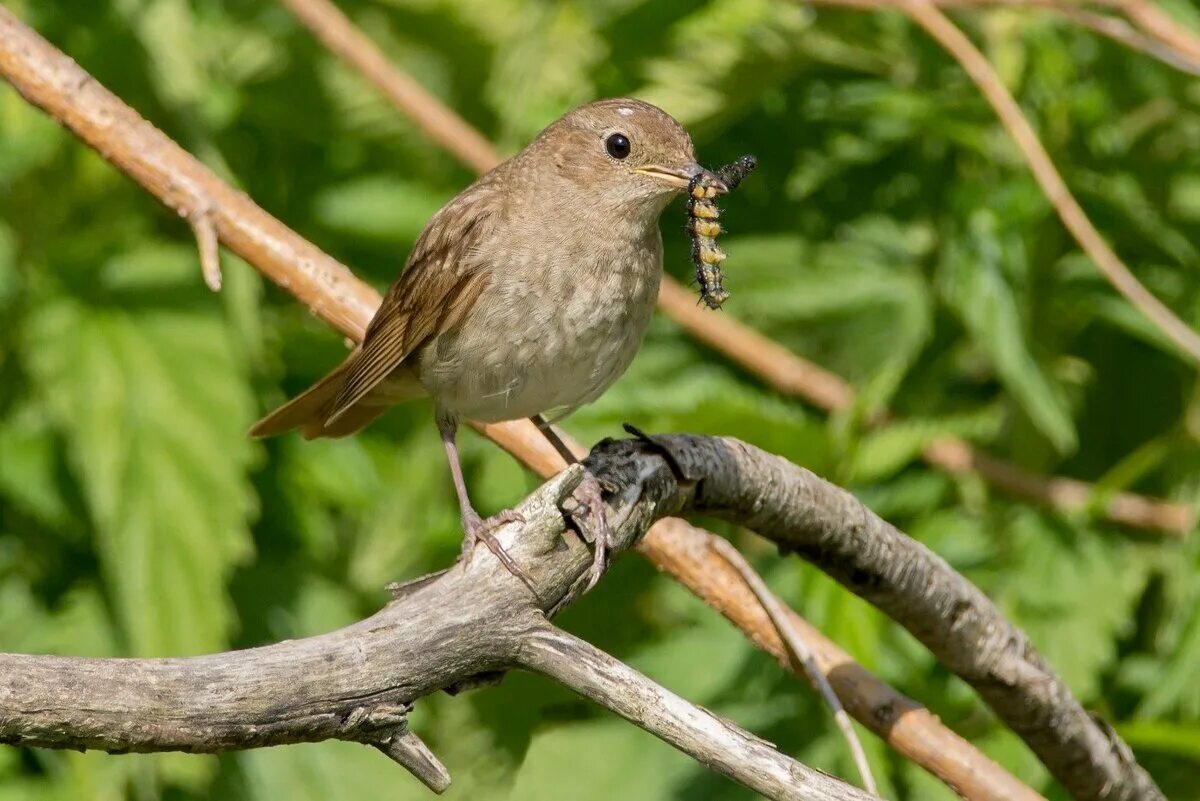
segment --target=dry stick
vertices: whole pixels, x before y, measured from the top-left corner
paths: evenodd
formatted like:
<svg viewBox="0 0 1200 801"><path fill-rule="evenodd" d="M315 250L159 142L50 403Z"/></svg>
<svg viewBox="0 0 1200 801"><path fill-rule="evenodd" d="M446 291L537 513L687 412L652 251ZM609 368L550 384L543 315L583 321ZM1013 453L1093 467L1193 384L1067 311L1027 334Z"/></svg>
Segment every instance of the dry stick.
<svg viewBox="0 0 1200 801"><path fill-rule="evenodd" d="M751 786L749 774L760 783L754 788L770 797L799 801L845 799L849 801L879 801L877 796L845 791L852 786L830 781L823 786L815 781L820 775L796 775L795 768L782 761L773 745L654 684L632 668L566 631L547 625L543 631L535 631L522 641L519 652L522 666L539 672L593 700L687 753L705 765L726 775L737 775L741 783ZM757 764L752 772L745 763L747 759Z"/></svg>
<svg viewBox="0 0 1200 801"><path fill-rule="evenodd" d="M395 65L329 0L281 0L333 52L353 66L435 142L481 173L498 163L501 158L482 136L434 96L427 92ZM825 411L841 410L853 404L854 390L844 379L800 357L729 316L711 314L697 305L693 294L669 276L663 276L658 307L684 329L785 395L799 396ZM1091 503L1091 486L1078 480L1041 476L977 452L962 439L946 439L945 446L968 455L950 467L930 450L923 457L932 466L956 472L973 469L991 483L1020 498L1070 513L1088 510ZM1124 525L1178 535L1189 533L1195 521L1192 511L1185 506L1126 492L1115 493L1102 512L1110 520ZM875 7L876 0L825 0L835 2L864 3L863 7Z"/></svg>
<svg viewBox="0 0 1200 801"><path fill-rule="evenodd" d="M1045 801L1043 797L1022 783L940 721L922 705L895 690L855 662L852 657L795 612L786 609L787 623L805 640L820 669L850 713L903 756L916 763L970 801ZM794 662L777 626L741 576L717 550L716 543L724 540L677 517L659 520L635 546L638 552L736 625L755 645L774 656L784 668L800 675L801 666ZM476 428L544 478L554 475L565 467L563 459L531 423L514 424L475 424ZM559 437L577 457L582 457L585 449L560 430Z"/></svg>
<svg viewBox="0 0 1200 801"><path fill-rule="evenodd" d="M902 625L935 655L938 661L974 687L1003 721L1021 736L1073 798L1101 801L1164 801L1164 796L1113 730L1086 711L1022 632L1007 621L993 603L940 557L874 514L850 493L792 463L735 439L679 435L654 436L651 448L642 442L600 443L592 453L609 452L618 447L652 453L667 462L692 497L685 508L740 524L776 542L781 550L803 557Z"/></svg>
<svg viewBox="0 0 1200 801"><path fill-rule="evenodd" d="M1112 0L1114 6L1118 9L1147 35L1161 42L1195 62L1200 61L1200 36L1185 29L1156 4L1147 0Z"/></svg>
<svg viewBox="0 0 1200 801"><path fill-rule="evenodd" d="M1142 285L1104 240L1072 194L1022 111L990 63L965 34L929 0L896 0L896 5L923 28L957 60L992 106L1028 163L1031 171L1065 226L1112 286L1185 353L1200 365L1200 337Z"/></svg>
<svg viewBox="0 0 1200 801"><path fill-rule="evenodd" d="M32 104L43 109L162 202L187 217L197 209L206 208L223 244L291 293L320 318L351 339L360 340L381 296L342 266L226 184L103 87L70 60L0 6L0 73ZM1017 791L994 794L988 788L1022 787L1013 777L911 700L868 675L862 682L843 682L831 674L844 702L862 723L933 774L974 801L1026 800ZM716 553L702 558L687 555L706 535L681 521L673 519L658 522L641 541L640 548L655 563L748 632L754 642L770 650L770 638L752 629L763 613L753 597L742 592L743 587L718 579L728 566ZM531 422L486 426L486 433L541 475L548 476L563 470L563 461ZM851 664L844 655L829 659L830 671ZM398 760L413 749L389 749L388 753ZM826 642L824 653L838 653L834 644ZM437 783L436 770L422 780ZM1039 798L1026 789L1030 801Z"/></svg>
<svg viewBox="0 0 1200 801"><path fill-rule="evenodd" d="M567 526L561 507L585 476L585 468L576 465L542 485L518 506L523 522L497 530L506 550L520 561L533 586L529 589L497 560L480 556L398 589L394 600L370 618L323 635L255 648L189 658L133 659L0 654L0 744L129 752L177 751L209 753L336 738L371 745L403 765L434 790L445 789L449 777L434 755L406 727L413 703L432 693L478 687L481 676L518 667L543 673L772 801L880 801L859 789L806 766L721 717L688 702L599 650L552 627L534 598L556 605L569 602L572 587L591 566L591 550ZM609 503L616 553L628 548L655 518L680 510L688 500L660 457L638 460L616 448L611 455L596 454L587 466L615 490Z"/></svg>
<svg viewBox="0 0 1200 801"><path fill-rule="evenodd" d="M1120 44L1142 52L1176 69L1195 74L1200 73L1200 37L1189 32L1152 4L1136 0L934 0L940 8L1034 8L1059 14ZM866 10L878 10L895 4L896 0L809 0L826 5L835 5ZM1123 15L1125 19L1108 14L1094 13L1092 5Z"/></svg>
<svg viewBox="0 0 1200 801"><path fill-rule="evenodd" d="M1043 797L992 762L920 704L898 693L859 664L844 650L792 610L785 610L789 626L806 641L822 674L826 677L851 714L904 756L941 779L968 801L1046 801ZM722 539L676 518L660 521L637 545L639 551L740 628L757 645L788 669L797 672L797 666L779 631L736 570L715 550Z"/></svg>
<svg viewBox="0 0 1200 801"><path fill-rule="evenodd" d="M1200 58L1192 57L1158 38L1136 29L1126 20L1112 15L1096 13L1085 9L1064 6L1053 9L1066 18L1080 25L1109 38L1120 44L1154 58L1178 70L1200 76Z"/></svg>
<svg viewBox="0 0 1200 801"><path fill-rule="evenodd" d="M191 215L190 220L197 243L199 259L203 278L209 289L216 292L222 288L222 277L219 253L219 243L214 224L208 211L206 207Z"/></svg>
<svg viewBox="0 0 1200 801"><path fill-rule="evenodd" d="M877 786L861 743L845 710L829 682L816 663L812 648L797 626L792 626L783 606L741 553L730 542L718 537L712 537L711 545L740 575L765 610L791 654L802 667L804 672L833 711L836 723L848 744L864 787L871 794L878 795Z"/></svg>
<svg viewBox="0 0 1200 801"><path fill-rule="evenodd" d="M736 569L753 595L740 603L752 606L757 603L770 620L796 660L783 659L781 664L793 673L807 677L829 707L846 742L866 790L877 796L877 786L861 743L847 717L846 711L826 676L814 662L813 649L799 627L791 625L782 606L749 564L733 546L721 538L690 526L685 521L675 518L658 522L635 547L660 569L669 573L690 589L705 572L679 568L682 563L670 553L687 546L687 539L708 538L718 557ZM563 457L538 432L532 440L527 436L522 437L508 424L473 424L474 427L544 477L552 476L567 466ZM584 459L587 451L569 435L555 427L555 433L576 459ZM700 580L701 591L692 590L704 601L720 586ZM760 647L752 632L734 618L730 618ZM956 786L957 778L940 777L952 787ZM886 732L873 728L881 738L890 742ZM910 755L902 744L896 749L905 756ZM988 795L964 796L971 799L992 798ZM718 592L716 597L727 598L727 593ZM816 631L811 625L805 624L805 630ZM896 699L903 697L888 688ZM723 605L709 603L720 611Z"/></svg>

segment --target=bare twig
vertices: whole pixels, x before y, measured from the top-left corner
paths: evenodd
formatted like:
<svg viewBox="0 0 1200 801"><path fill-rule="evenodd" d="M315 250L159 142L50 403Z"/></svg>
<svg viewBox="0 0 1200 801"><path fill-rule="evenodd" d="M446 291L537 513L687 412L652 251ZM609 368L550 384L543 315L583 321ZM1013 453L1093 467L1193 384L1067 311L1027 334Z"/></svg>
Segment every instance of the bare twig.
<svg viewBox="0 0 1200 801"><path fill-rule="evenodd" d="M783 606L740 552L727 541L715 536L711 544L714 549L737 571L763 607L790 652L833 713L835 721L848 745L864 788L870 793L878 794L877 787L865 752L846 711L825 675L817 665L812 649L797 627L793 626Z"/></svg>
<svg viewBox="0 0 1200 801"><path fill-rule="evenodd" d="M211 195L220 219L227 222L217 230L228 247L231 240L244 248L247 260L289 290L324 319L352 338L360 337L380 298L341 266L270 217L242 194L233 191L206 172L194 159L96 83L75 64L0 7L0 72L33 103L47 110L168 205L173 205L172 187L188 176L200 174L221 190ZM987 787L1001 788L1015 781L935 719L858 668L853 670L832 644L826 643L819 652L843 701L861 722L886 736L902 753L928 756L921 764L956 787L978 787L977 799L1026 798L1016 792L999 796L987 794ZM780 657L784 646L762 630L765 613L720 571L729 567L716 553L707 558L694 551L698 533L679 520L658 523L643 541L641 548L659 564L749 632L755 641ZM540 472L561 469L561 459L529 422L486 427L487 433ZM134 157L141 150L158 156L144 163ZM1041 757L1048 762L1060 759L1052 748ZM408 597L407 587L398 595Z"/></svg>
<svg viewBox="0 0 1200 801"><path fill-rule="evenodd" d="M682 699L609 656L551 627L524 583L482 552L408 591L369 619L325 635L258 648L183 659L102 659L0 654L0 743L55 748L92 748L115 752L181 751L211 753L289 743L340 739L373 744L435 790L447 786L446 770L422 742L406 730L412 702L439 690L454 688L482 674L522 666L547 674L763 796L781 801L872 801L874 797L796 761L730 723ZM568 527L560 507L585 475L578 465L549 480L518 507L525 523L508 525L496 534L533 582L537 598L559 607L590 566L591 551ZM616 552L627 548L658 516L677 510L682 500L667 469L651 469L619 452L589 461L589 468L616 489L612 510Z"/></svg>
<svg viewBox="0 0 1200 801"><path fill-rule="evenodd" d="M1144 53L1174 68L1193 74L1200 74L1200 38L1186 30L1147 0L933 0L939 7L952 9L1029 8L1056 13L1120 44ZM877 10L899 6L900 0L805 0L813 3L866 10ZM1098 13L1092 8L1101 8L1110 13Z"/></svg>
<svg viewBox="0 0 1200 801"><path fill-rule="evenodd" d="M654 436L655 449L629 442L597 446L592 455L621 445L663 459L662 450L671 453L671 471L680 470L693 494L687 507L697 513L722 517L749 528L807 560L887 614L922 642L941 663L974 687L1000 717L1037 753L1052 773L1075 798L1132 801L1160 801L1164 798L1149 776L1128 757L1128 748L1084 709L1020 630L1008 623L990 600L938 556L875 515L850 493L785 460L731 438L703 438L686 435Z"/></svg>
<svg viewBox="0 0 1200 801"><path fill-rule="evenodd" d="M384 739L371 743L380 751L401 765L432 791L439 794L443 793L451 784L451 776L446 768L426 744L404 724L400 731Z"/></svg>
<svg viewBox="0 0 1200 801"><path fill-rule="evenodd" d="M746 759L754 764L756 786L744 779L742 783L769 797L806 801L810 799L835 797L842 798L876 798L856 791L852 794L846 792L848 785L831 786L829 780L814 772L806 776L796 776L788 765L775 757L778 753L774 746L701 707L694 706L668 690L657 686L626 665L571 634L547 625L544 631L534 633L522 642L520 654L522 664L555 680L587 698L595 700L624 718L688 753L702 763L728 775L734 771L746 774Z"/></svg>
<svg viewBox="0 0 1200 801"><path fill-rule="evenodd" d="M1066 18L1094 32L1107 37L1120 44L1156 59L1178 70L1200 76L1200 58L1189 55L1156 37L1136 29L1126 20L1112 15L1099 13L1066 5L1053 9Z"/></svg>
<svg viewBox="0 0 1200 801"><path fill-rule="evenodd" d="M789 623L809 645L818 666L849 711L861 724L872 730L899 753L931 772L968 801L1046 801L1043 797L1011 775L946 726L926 708L879 680L830 639L793 611L785 610ZM771 654L784 667L795 672L799 669L778 630L738 572L717 552L716 545L723 540L676 517L658 522L638 544L637 550L738 626L759 647Z"/></svg>
<svg viewBox="0 0 1200 801"><path fill-rule="evenodd" d="M404 114L412 119L438 144L478 171L483 172L500 162L500 156L481 135L436 98L420 90L413 79L397 67L329 0L281 0L335 53L349 62ZM694 295L669 276L663 276L658 307L692 336L709 345L783 394L802 398L825 411L843 410L854 402L854 388L841 377L804 359L729 316L711 314L697 305ZM1090 510L1090 487L1083 482L1042 476L976 452L966 441L954 439L955 447L972 455L968 463L988 481L1021 499L1070 513ZM1123 492L1115 494L1101 512L1110 519L1124 525L1181 535L1189 532L1194 524L1193 511L1177 504ZM1082 490L1084 494L1047 491L1053 484L1066 482ZM820 0L874 7L880 0ZM925 456L930 465L944 469L943 463Z"/></svg>
<svg viewBox="0 0 1200 801"><path fill-rule="evenodd" d="M218 239L209 209L205 207L198 209L190 215L189 221L192 227L197 243L200 263L203 277L208 288L215 292L221 291L222 283Z"/></svg>
<svg viewBox="0 0 1200 801"><path fill-rule="evenodd" d="M1114 5L1134 24L1140 28L1144 34L1160 42L1189 59L1193 63L1200 63L1200 35L1190 32L1172 18L1152 0L1108 0Z"/></svg>
<svg viewBox="0 0 1200 801"><path fill-rule="evenodd" d="M1030 167L1031 171L1065 226L1111 285L1122 295L1193 361L1200 365L1200 337L1142 285L1105 241L1070 191L1028 120L987 59L951 20L929 0L896 0L897 7L905 12L956 59L992 106Z"/></svg>

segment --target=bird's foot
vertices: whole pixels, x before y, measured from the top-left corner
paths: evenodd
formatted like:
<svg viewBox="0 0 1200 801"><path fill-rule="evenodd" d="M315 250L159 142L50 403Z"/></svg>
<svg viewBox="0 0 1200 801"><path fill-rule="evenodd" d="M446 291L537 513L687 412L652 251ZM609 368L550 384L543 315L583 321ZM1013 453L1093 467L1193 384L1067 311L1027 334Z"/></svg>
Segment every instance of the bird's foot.
<svg viewBox="0 0 1200 801"><path fill-rule="evenodd" d="M608 555L614 544L614 536L607 517L608 507L603 501L601 484L597 478L589 472L573 494L580 503L594 534L593 549L593 560L588 576L588 580L583 592L588 592L596 585L607 566Z"/></svg>
<svg viewBox="0 0 1200 801"><path fill-rule="evenodd" d="M494 531L504 525L513 522L522 523L526 522L525 517L515 510L505 510L484 520L472 510L463 513L464 540L462 546L462 557L464 564L469 564L476 545L482 541L508 571L521 580L537 597L538 595L530 576L515 562L495 536Z"/></svg>

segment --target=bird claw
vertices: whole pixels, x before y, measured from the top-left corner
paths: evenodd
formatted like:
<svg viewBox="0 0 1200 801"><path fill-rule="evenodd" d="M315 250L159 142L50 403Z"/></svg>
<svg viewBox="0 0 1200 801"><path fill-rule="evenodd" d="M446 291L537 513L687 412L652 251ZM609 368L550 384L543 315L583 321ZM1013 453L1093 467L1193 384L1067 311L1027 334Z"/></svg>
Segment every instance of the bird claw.
<svg viewBox="0 0 1200 801"><path fill-rule="evenodd" d="M472 511L464 514L463 518L464 538L462 546L462 559L465 564L469 564L476 545L482 541L504 566L511 573L522 581L534 593L535 597L540 597L531 578L511 557L493 533L497 529L509 523L526 523L525 517L515 510L505 510L486 519L480 518L478 514Z"/></svg>
<svg viewBox="0 0 1200 801"><path fill-rule="evenodd" d="M589 472L576 490L576 496L583 508L589 521L594 525L593 560L588 575L588 580L583 592L587 593L596 585L607 566L608 554L614 545L614 537L607 518L607 506L603 500L601 483Z"/></svg>

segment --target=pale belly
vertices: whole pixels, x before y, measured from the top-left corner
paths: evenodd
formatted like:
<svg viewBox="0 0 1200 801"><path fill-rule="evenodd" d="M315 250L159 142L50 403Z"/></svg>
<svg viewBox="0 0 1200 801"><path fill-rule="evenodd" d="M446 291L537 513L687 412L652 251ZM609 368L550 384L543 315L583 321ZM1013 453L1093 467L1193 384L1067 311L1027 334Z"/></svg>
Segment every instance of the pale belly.
<svg viewBox="0 0 1200 801"><path fill-rule="evenodd" d="M459 331L442 336L424 348L419 358L418 378L440 407L459 417L490 423L544 414L558 418L596 399L627 369L642 341L653 312L661 273L659 257L645 264L607 271L598 279L581 283L577 276L556 275L549 280L525 281L509 275L488 289Z"/></svg>

